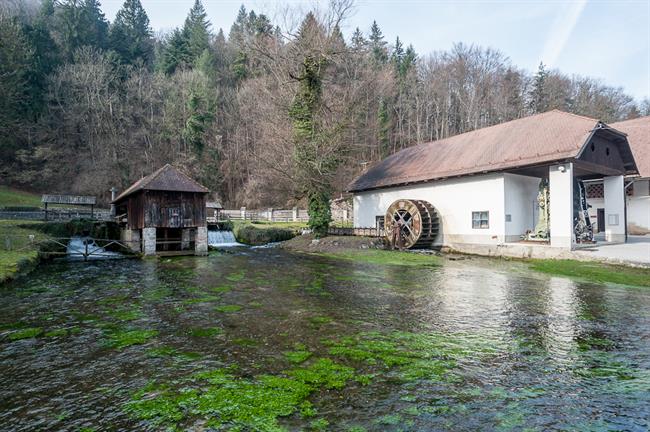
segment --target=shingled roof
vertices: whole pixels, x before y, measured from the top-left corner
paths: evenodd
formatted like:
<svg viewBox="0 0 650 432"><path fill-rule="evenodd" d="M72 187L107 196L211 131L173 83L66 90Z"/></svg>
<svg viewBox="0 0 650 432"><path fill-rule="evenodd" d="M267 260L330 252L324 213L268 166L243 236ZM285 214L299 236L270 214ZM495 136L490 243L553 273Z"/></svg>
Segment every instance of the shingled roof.
<svg viewBox="0 0 650 432"><path fill-rule="evenodd" d="M632 150L637 166L639 173L641 177L650 178L650 116L634 119L611 124L612 127L628 135L628 141Z"/></svg>
<svg viewBox="0 0 650 432"><path fill-rule="evenodd" d="M369 169L350 184L349 191L353 192L434 180L521 167L564 160L577 157L595 129L607 126L597 120L556 110L547 112L458 135L448 138L407 148L388 157Z"/></svg>
<svg viewBox="0 0 650 432"><path fill-rule="evenodd" d="M141 190L151 190L202 193L208 193L209 190L170 164L166 164L155 172L138 180L120 194L113 202L117 202L134 193Z"/></svg>

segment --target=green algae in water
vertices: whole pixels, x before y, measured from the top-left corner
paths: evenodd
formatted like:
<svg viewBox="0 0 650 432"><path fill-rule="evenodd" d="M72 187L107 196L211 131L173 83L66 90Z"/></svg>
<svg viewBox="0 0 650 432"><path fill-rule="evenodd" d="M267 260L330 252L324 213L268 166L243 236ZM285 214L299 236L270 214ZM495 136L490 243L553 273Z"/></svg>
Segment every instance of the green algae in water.
<svg viewBox="0 0 650 432"><path fill-rule="evenodd" d="M152 384L135 393L131 402L127 403L125 410L137 418L150 421L151 424L183 429L179 423L198 417L206 419L206 426L218 429L231 428L275 432L284 430L278 422L279 418L288 416L298 412L308 415L314 414L312 405L307 399L311 394L320 389L340 389L354 376L354 369L336 363L329 359L322 358L303 368L296 368L279 375L259 375L251 379L241 378L234 375L232 369L217 369L195 374L181 383L179 388L172 388L166 384L158 385Z"/></svg>
<svg viewBox="0 0 650 432"><path fill-rule="evenodd" d="M39 336L43 333L43 329L36 327L27 327L29 328L20 329L13 332L8 335L8 338L12 341L35 338Z"/></svg>
<svg viewBox="0 0 650 432"><path fill-rule="evenodd" d="M232 313L240 311L242 308L242 306L236 305L221 305L223 306L218 306L214 308L214 310L219 312L226 313Z"/></svg>
<svg viewBox="0 0 650 432"><path fill-rule="evenodd" d="M356 335L335 340L325 341L330 346L329 354L342 357L372 365L382 365L389 368L396 367L399 371L400 378L406 381L425 380L454 380L453 370L457 368L457 361L464 358L492 353L493 349L475 340L434 333L421 333L395 332L386 334L375 332L367 332Z"/></svg>
<svg viewBox="0 0 650 432"><path fill-rule="evenodd" d="M108 341L108 346L113 348L120 349L135 345L143 344L158 335L158 331L154 330L128 329L110 329L107 331Z"/></svg>
<svg viewBox="0 0 650 432"><path fill-rule="evenodd" d="M204 296L195 298L183 300L183 304L188 305L204 303L208 303L220 301L222 297L218 296Z"/></svg>
<svg viewBox="0 0 650 432"><path fill-rule="evenodd" d="M319 418L310 422L309 426L311 430L320 431L328 430L327 429L330 424L331 423L327 420L323 418Z"/></svg>
<svg viewBox="0 0 650 432"><path fill-rule="evenodd" d="M242 281L245 277L246 271L242 269L236 272L232 273L227 276L226 277L227 280L233 282L238 282Z"/></svg>
<svg viewBox="0 0 650 432"><path fill-rule="evenodd" d="M232 340L232 343L239 346L244 347L255 347L259 345L259 341L249 338L237 338Z"/></svg>
<svg viewBox="0 0 650 432"><path fill-rule="evenodd" d="M114 318L123 321L133 321L145 317L140 307L136 305L136 307L125 308L121 308L116 310L110 311L108 314Z"/></svg>
<svg viewBox="0 0 650 432"><path fill-rule="evenodd" d="M232 287L228 285L222 285L220 286L214 287L209 290L211 291L218 294L224 294L230 292L232 289Z"/></svg>
<svg viewBox="0 0 650 432"><path fill-rule="evenodd" d="M309 318L310 323L314 326L318 327L322 325L327 324L333 321L333 319L329 317L325 316L315 316Z"/></svg>
<svg viewBox="0 0 650 432"><path fill-rule="evenodd" d="M224 333L223 329L219 327L211 327L207 328L196 328L190 329L189 334L194 337L212 337L220 335Z"/></svg>
<svg viewBox="0 0 650 432"><path fill-rule="evenodd" d="M299 364L304 362L311 357L312 353L306 349L305 345L300 343L294 345L294 351L287 351L283 353L286 359L292 363Z"/></svg>
<svg viewBox="0 0 650 432"><path fill-rule="evenodd" d="M183 361L194 361L199 360L203 357L200 353L180 351L172 347L166 346L162 346L160 347L152 348L147 350L147 355L151 357L165 357L174 358Z"/></svg>

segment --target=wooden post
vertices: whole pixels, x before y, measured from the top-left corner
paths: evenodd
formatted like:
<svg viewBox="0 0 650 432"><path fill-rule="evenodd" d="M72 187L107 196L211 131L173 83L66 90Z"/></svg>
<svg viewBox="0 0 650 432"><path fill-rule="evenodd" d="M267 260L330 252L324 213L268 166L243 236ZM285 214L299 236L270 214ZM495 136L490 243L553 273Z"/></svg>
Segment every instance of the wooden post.
<svg viewBox="0 0 650 432"><path fill-rule="evenodd" d="M94 205L91 204L91 219L94 219Z"/></svg>
<svg viewBox="0 0 650 432"><path fill-rule="evenodd" d="M49 220L48 219L48 204L49 203L45 202L45 221Z"/></svg>

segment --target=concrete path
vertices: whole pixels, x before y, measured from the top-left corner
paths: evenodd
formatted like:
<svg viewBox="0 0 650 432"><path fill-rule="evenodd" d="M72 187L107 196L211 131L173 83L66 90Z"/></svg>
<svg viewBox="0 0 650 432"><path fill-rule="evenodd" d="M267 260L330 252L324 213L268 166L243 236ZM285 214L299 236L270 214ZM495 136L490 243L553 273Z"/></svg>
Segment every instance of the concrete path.
<svg viewBox="0 0 650 432"><path fill-rule="evenodd" d="M598 244L593 247L573 251L574 254L593 259L601 259L609 262L620 263L628 263L646 266L650 266L650 234L643 236L628 236L628 241L624 244Z"/></svg>

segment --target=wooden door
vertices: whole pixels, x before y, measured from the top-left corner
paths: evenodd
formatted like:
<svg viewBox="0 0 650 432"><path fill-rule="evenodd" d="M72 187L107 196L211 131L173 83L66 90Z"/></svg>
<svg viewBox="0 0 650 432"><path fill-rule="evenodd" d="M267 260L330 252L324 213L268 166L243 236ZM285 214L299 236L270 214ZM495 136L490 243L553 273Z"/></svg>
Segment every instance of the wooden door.
<svg viewBox="0 0 650 432"><path fill-rule="evenodd" d="M598 232L604 232L605 230L605 212L604 208L598 208L597 211L597 228Z"/></svg>

